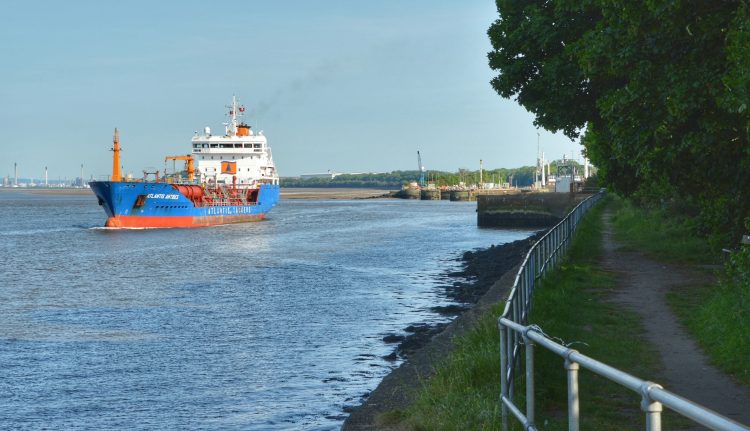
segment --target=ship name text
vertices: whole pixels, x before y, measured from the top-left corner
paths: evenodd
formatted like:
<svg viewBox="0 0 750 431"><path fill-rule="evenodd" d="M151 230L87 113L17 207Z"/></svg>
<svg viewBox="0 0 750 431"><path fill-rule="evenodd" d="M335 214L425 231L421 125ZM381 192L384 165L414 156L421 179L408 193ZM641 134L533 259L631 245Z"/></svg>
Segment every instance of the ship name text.
<svg viewBox="0 0 750 431"><path fill-rule="evenodd" d="M151 193L146 196L147 198L152 199L165 199L176 200L179 198L179 194L173 194L155 193Z"/></svg>

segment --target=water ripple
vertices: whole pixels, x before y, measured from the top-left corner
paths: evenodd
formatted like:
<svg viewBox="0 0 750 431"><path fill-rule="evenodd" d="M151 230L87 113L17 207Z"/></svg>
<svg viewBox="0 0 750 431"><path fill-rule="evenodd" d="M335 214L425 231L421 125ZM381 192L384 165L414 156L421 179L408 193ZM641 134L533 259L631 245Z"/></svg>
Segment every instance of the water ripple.
<svg viewBox="0 0 750 431"><path fill-rule="evenodd" d="M451 282L443 273L458 270L462 251L520 239L529 232L477 230L473 203L378 201L283 201L265 222L197 229L114 230L101 227L105 217L93 196L34 198L0 196L0 338L0 424L11 429L150 429L337 430L346 416L345 407L357 404L398 362L384 359L395 347L382 341L384 334L403 334L409 324L449 320L430 311L431 306L448 304L440 285Z"/></svg>

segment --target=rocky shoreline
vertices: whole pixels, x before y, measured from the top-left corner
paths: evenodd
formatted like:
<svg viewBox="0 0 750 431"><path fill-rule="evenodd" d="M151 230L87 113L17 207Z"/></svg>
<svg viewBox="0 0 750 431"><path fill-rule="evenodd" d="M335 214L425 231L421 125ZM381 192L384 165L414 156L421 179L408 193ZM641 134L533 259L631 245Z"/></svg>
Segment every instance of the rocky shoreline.
<svg viewBox="0 0 750 431"><path fill-rule="evenodd" d="M399 343L393 352L384 358L390 360L405 359L404 363L388 375L373 392L369 394L360 406L345 409L350 413L342 428L346 431L388 429L377 426L377 416L383 413L408 407L414 393L421 381L433 373L434 365L453 349L452 339L470 329L477 317L491 305L503 299L513 282L516 270L531 246L546 231L540 231L525 239L484 249L465 252L459 259L463 261L463 270L446 274L448 279L457 280L444 286L446 295L457 304L443 307L434 307L433 310L442 314L458 317L451 322L434 325L424 324L411 325L403 330L409 335L388 334L382 339L387 343Z"/></svg>

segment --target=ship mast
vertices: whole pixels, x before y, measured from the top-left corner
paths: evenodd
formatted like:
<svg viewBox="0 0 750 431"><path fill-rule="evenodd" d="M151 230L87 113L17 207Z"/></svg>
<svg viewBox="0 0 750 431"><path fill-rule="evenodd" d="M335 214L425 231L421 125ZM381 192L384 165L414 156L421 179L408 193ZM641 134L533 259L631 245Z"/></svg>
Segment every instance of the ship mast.
<svg viewBox="0 0 750 431"><path fill-rule="evenodd" d="M113 152L113 165L112 176L111 181L122 181L122 177L120 171L120 156L119 133L116 127L114 131L113 144L113 148L111 149Z"/></svg>
<svg viewBox="0 0 750 431"><path fill-rule="evenodd" d="M230 109L231 123L232 127L230 136L235 136L237 132L237 116L238 106L236 98L237 97L233 95L231 110Z"/></svg>
<svg viewBox="0 0 750 431"><path fill-rule="evenodd" d="M233 95L232 104L226 107L230 109L229 114L231 121L230 123L224 123L225 127L226 135L231 136L245 136L246 134L239 133L238 126L244 126L244 122L242 123L238 123L238 117L244 116L245 107L239 104L237 100L236 96Z"/></svg>

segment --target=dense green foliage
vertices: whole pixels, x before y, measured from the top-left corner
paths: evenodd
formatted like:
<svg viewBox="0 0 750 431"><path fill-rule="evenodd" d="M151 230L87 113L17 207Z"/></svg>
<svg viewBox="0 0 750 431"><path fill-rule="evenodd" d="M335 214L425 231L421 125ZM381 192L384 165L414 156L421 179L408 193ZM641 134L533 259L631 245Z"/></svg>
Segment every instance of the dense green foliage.
<svg viewBox="0 0 750 431"><path fill-rule="evenodd" d="M614 313L614 305L606 301L607 290L614 285L612 274L598 267L602 228L601 207L593 210L577 231L569 256L561 266L550 274L535 293L532 320L552 336L563 338L566 342L578 341L584 343L573 346L585 353L637 375L658 380L659 366L649 346L643 339L639 320L636 315L619 309ZM438 369L436 375L421 389L417 402L407 411L388 415L386 419L395 422L399 421L406 429L427 430L477 429L490 430L501 429L498 395L499 389L498 336L496 321L504 302L486 314L475 330L458 340L458 348ZM583 429L612 430L643 428L643 416L639 409L639 398L637 394L585 371L580 371ZM537 423L544 429L565 429L566 381L562 358L538 347L536 351ZM677 420L670 412L665 412L667 425ZM515 394L523 400L524 389L519 386Z"/></svg>
<svg viewBox="0 0 750 431"><path fill-rule="evenodd" d="M590 159L599 169L600 180L614 190L648 204L665 206L679 199L682 208L695 216L697 231L711 235L716 245L736 244L750 211L750 13L748 0L615 2L602 0L496 0L500 17L488 31L493 48L489 55L489 65L500 73L491 83L500 96L515 99L536 116L536 124L551 131L563 131L573 139L583 132L582 142Z"/></svg>

